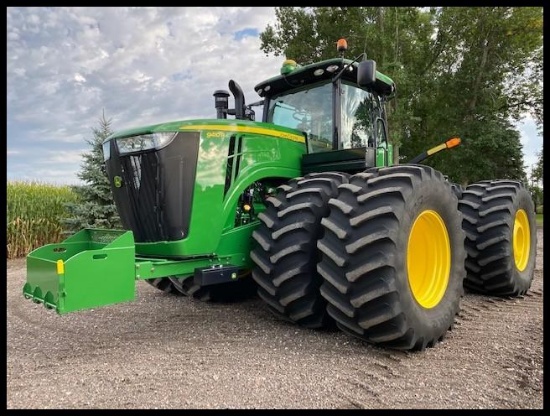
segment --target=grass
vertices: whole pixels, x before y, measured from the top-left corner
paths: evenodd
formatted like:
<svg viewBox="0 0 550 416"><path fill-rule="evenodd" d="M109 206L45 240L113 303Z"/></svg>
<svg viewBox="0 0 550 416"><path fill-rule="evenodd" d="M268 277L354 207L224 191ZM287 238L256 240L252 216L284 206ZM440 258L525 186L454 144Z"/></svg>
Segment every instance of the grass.
<svg viewBox="0 0 550 416"><path fill-rule="evenodd" d="M543 226L543 214L536 214L536 222L537 226Z"/></svg>

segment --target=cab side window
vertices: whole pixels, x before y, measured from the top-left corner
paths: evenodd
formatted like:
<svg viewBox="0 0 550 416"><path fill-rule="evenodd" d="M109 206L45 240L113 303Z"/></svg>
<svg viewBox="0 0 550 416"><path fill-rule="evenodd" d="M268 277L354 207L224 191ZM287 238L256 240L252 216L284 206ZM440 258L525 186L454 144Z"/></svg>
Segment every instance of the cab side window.
<svg viewBox="0 0 550 416"><path fill-rule="evenodd" d="M348 84L342 82L341 95L341 126L342 148L373 147L376 145L376 120L379 115L378 105L378 101L374 95L369 92Z"/></svg>

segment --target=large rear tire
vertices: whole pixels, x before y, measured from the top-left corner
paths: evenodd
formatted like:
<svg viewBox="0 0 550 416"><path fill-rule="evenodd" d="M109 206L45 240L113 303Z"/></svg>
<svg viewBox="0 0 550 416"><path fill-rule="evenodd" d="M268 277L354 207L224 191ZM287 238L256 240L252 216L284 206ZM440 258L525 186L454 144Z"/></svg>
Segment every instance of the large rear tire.
<svg viewBox="0 0 550 416"><path fill-rule="evenodd" d="M515 296L522 295L530 288L534 274L537 238L534 204L528 191L521 182L509 180L488 180L475 183L466 187L459 202L459 208L464 215L463 226L467 236L466 242L467 258L466 262L467 276L464 284L466 289L478 293L499 296Z"/></svg>
<svg viewBox="0 0 550 416"><path fill-rule="evenodd" d="M464 245L465 235L461 226L462 218L458 208L458 200L449 183L441 173L427 166L417 165L401 165L383 168L372 168L352 176L349 183L340 186L338 197L329 201L330 215L321 221L326 233L317 245L323 256L317 270L325 279L320 291L328 303L328 312L335 320L340 329L367 342L394 349L419 350L435 345L453 326L463 292L463 283L466 273L464 263L466 255Z"/></svg>
<svg viewBox="0 0 550 416"><path fill-rule="evenodd" d="M323 230L320 224L322 218L328 214L328 200L337 195L339 185L348 181L348 174L332 172L308 174L302 178L292 179L285 184L278 187L276 195L267 199L267 209L259 215L260 223L252 236L256 243L251 252L251 258L255 264L252 275L258 286L258 296L266 302L267 307L275 316L308 328L319 328L335 326L326 311L326 302L318 291L323 280L316 270L316 265L319 260L319 255L316 244Z"/></svg>

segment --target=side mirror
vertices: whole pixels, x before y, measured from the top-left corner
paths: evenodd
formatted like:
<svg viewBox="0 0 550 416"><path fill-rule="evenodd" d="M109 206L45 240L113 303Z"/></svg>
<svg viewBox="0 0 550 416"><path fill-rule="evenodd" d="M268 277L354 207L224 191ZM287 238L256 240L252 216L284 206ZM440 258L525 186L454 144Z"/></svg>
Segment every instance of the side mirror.
<svg viewBox="0 0 550 416"><path fill-rule="evenodd" d="M376 62L373 60L367 60L359 63L357 73L357 84L361 87L366 87L371 85L375 83L376 79Z"/></svg>

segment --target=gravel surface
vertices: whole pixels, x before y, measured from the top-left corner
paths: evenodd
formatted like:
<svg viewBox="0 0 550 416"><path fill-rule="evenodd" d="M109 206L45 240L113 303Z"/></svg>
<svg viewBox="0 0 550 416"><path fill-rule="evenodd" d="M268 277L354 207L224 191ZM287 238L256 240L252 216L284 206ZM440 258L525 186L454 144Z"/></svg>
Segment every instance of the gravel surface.
<svg viewBox="0 0 550 416"><path fill-rule="evenodd" d="M142 281L137 283L137 299L133 302L60 316L23 298L22 289L25 279L25 259L7 262L7 408L197 408L351 408L528 409L543 409L543 232L539 227L536 270L531 290L521 298L500 298L466 294L455 327L441 343L422 352L400 352L371 346L339 331L327 332L304 329L278 320L268 312L258 297L232 304L206 303L163 293Z"/></svg>

